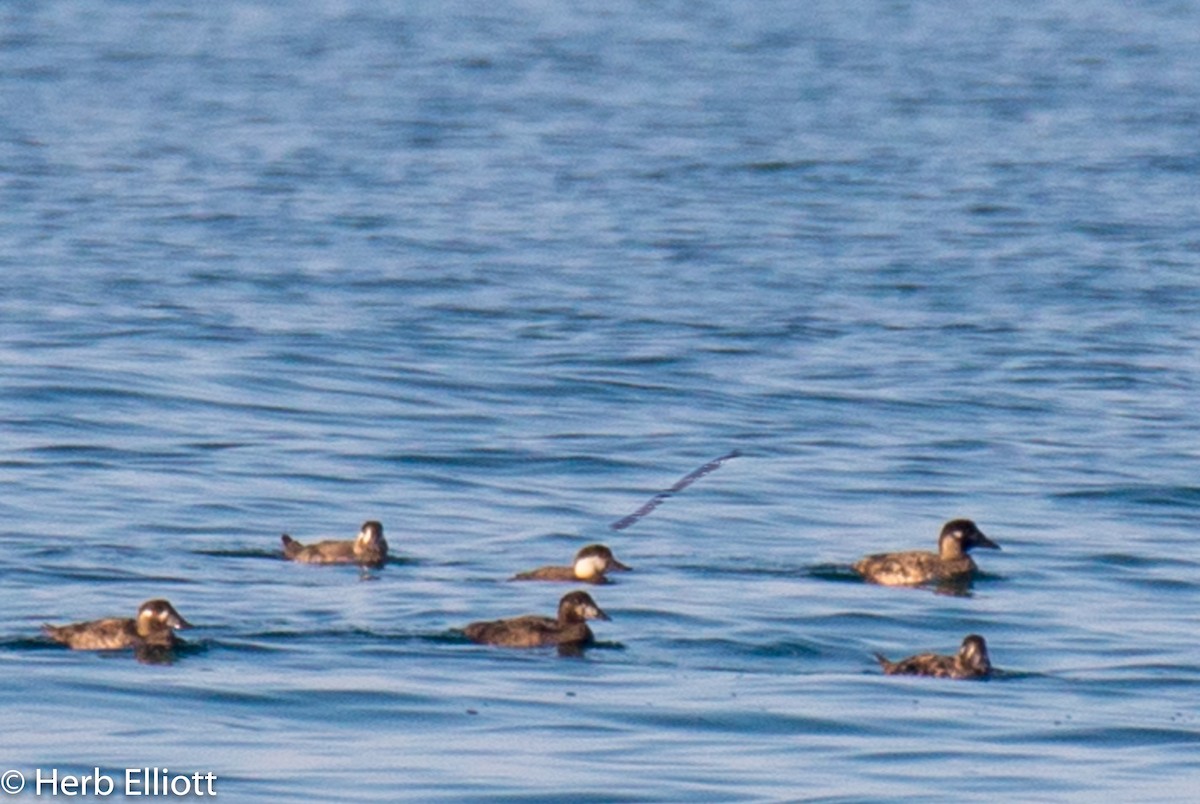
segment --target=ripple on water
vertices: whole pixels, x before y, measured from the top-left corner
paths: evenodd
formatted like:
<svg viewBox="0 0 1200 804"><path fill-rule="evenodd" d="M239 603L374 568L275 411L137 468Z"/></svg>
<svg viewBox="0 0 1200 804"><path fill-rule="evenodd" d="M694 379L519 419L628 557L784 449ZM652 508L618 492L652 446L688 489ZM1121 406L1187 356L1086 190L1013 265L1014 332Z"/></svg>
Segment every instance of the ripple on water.
<svg viewBox="0 0 1200 804"><path fill-rule="evenodd" d="M1196 7L1095 1L953 15L915 4L696 4L504 5L191 4L186 10L51 0L4 10L0 80L14 114L0 123L0 355L2 383L0 658L12 670L0 694L0 745L10 766L213 768L233 801L755 801L1191 799L1196 787L1196 456L1200 451L1195 212ZM474 620L553 610L562 587L506 583L512 572L562 560L593 540L607 543L637 570L594 592L614 620L595 625L599 643L579 659L472 645L456 630ZM965 596L863 584L847 563L869 552L930 546L942 521L969 515L1002 545ZM197 626L169 665L66 650L39 636L40 623L119 615L165 595ZM1000 673L987 684L883 677L870 655L953 651L967 631L985 634ZM279 535L348 539L364 519L383 520L396 556L380 569L299 566L280 560ZM736 449L739 457L681 487L688 472Z"/></svg>

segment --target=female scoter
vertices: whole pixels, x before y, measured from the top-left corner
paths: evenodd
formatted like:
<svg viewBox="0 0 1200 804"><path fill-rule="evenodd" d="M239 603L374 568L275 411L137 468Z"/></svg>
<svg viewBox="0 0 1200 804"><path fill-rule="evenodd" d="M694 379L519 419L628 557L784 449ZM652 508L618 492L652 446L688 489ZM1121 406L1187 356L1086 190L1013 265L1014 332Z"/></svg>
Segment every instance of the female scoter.
<svg viewBox="0 0 1200 804"><path fill-rule="evenodd" d="M595 584L609 583L604 573L609 570L630 571L630 567L618 561L606 545L594 544L581 548L575 556L573 566L548 566L515 575L509 580L531 580L585 582Z"/></svg>
<svg viewBox="0 0 1200 804"><path fill-rule="evenodd" d="M963 679L977 679L986 678L991 675L992 669L985 641L981 636L973 634L965 637L956 656L951 656L928 653L917 655L893 662L877 653L874 655L887 675L916 675L942 678Z"/></svg>
<svg viewBox="0 0 1200 804"><path fill-rule="evenodd" d="M972 548L980 547L1000 550L999 546L982 533L972 520L956 519L944 524L939 537L939 552L917 551L869 555L855 563L852 568L867 581L887 586L914 585L929 583L961 583L969 581L977 570L976 564L967 554Z"/></svg>
<svg viewBox="0 0 1200 804"><path fill-rule="evenodd" d="M285 533L281 538L285 558L302 563L323 564L357 564L370 567L381 567L386 561L388 545L383 535L382 525L377 521L367 521L362 526L355 540L330 540L304 546Z"/></svg>
<svg viewBox="0 0 1200 804"><path fill-rule="evenodd" d="M574 591L561 598L556 619L535 615L529 615L508 619L470 623L464 630L467 637L477 643L509 647L532 647L558 645L560 649L576 650L594 642L594 635L586 623L587 619L610 620L608 616L585 591Z"/></svg>
<svg viewBox="0 0 1200 804"><path fill-rule="evenodd" d="M43 631L53 640L76 650L115 650L129 648L174 648L178 641L173 630L193 627L165 599L153 599L145 602L139 607L136 618L109 618L61 626L43 625Z"/></svg>

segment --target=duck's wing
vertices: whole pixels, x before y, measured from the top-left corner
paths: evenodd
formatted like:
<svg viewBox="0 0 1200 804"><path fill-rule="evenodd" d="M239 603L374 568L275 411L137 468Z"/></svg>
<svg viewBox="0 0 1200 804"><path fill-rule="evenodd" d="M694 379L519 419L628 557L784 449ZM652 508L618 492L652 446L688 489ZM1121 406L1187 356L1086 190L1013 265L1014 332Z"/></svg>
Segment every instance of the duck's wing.
<svg viewBox="0 0 1200 804"><path fill-rule="evenodd" d="M335 540L324 541L308 545L302 545L289 537L284 542L284 550L286 558L304 563L351 563L359 560L355 554L353 541Z"/></svg>
<svg viewBox="0 0 1200 804"><path fill-rule="evenodd" d="M568 581L576 581L573 568L564 566L547 566L536 569L516 574L510 580Z"/></svg>
<svg viewBox="0 0 1200 804"><path fill-rule="evenodd" d="M908 552L890 553L869 555L854 564L852 568L867 581L885 585L914 585L926 582L936 575L939 558L936 554L924 551L906 551Z"/></svg>
<svg viewBox="0 0 1200 804"><path fill-rule="evenodd" d="M954 657L934 654L920 654L892 663L891 667L884 670L890 675L915 675L935 677L949 677L953 675L955 663Z"/></svg>
<svg viewBox="0 0 1200 804"><path fill-rule="evenodd" d="M82 650L113 650L127 648L139 641L134 620L120 618L105 619L60 626L45 625L43 631L52 639L73 649Z"/></svg>
<svg viewBox="0 0 1200 804"><path fill-rule="evenodd" d="M558 643L559 628L557 622L550 618L533 615L528 615L523 617L501 620L478 622L469 625L463 630L468 638L478 643L512 647L533 647Z"/></svg>
<svg viewBox="0 0 1200 804"><path fill-rule="evenodd" d="M347 540L328 540L310 546L310 550L323 561L332 562L355 561L357 557L354 550L355 542Z"/></svg>

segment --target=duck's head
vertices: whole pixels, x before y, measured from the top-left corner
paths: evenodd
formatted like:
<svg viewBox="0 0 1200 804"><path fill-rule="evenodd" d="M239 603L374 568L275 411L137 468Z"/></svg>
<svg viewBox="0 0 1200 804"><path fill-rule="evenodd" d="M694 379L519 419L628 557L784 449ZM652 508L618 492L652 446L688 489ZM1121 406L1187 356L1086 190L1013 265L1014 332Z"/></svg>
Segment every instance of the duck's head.
<svg viewBox="0 0 1200 804"><path fill-rule="evenodd" d="M368 521L364 522L356 538L356 547L361 549L368 547L379 546L385 544L382 525L377 521Z"/></svg>
<svg viewBox="0 0 1200 804"><path fill-rule="evenodd" d="M558 609L558 619L559 623L576 622L581 622L588 619L609 620L610 618L595 602L588 593L581 591L576 591L566 594L561 598Z"/></svg>
<svg viewBox="0 0 1200 804"><path fill-rule="evenodd" d="M974 633L964 638L957 656L958 662L962 667L969 669L980 675L987 675L991 670L991 666L987 648L984 638Z"/></svg>
<svg viewBox="0 0 1200 804"><path fill-rule="evenodd" d="M939 538L939 554L944 558L952 558L960 556L978 547L1000 550L1000 546L991 540L969 519L956 519L948 522L943 526Z"/></svg>
<svg viewBox="0 0 1200 804"><path fill-rule="evenodd" d="M164 627L171 629L187 629L193 627L173 607L166 599L153 599L145 602L139 607L137 619L139 633L146 630L160 630Z"/></svg>
<svg viewBox="0 0 1200 804"><path fill-rule="evenodd" d="M587 581L603 575L608 570L628 571L632 568L617 560L610 549L606 546L601 544L593 544L580 549L575 556L573 566L576 578Z"/></svg>

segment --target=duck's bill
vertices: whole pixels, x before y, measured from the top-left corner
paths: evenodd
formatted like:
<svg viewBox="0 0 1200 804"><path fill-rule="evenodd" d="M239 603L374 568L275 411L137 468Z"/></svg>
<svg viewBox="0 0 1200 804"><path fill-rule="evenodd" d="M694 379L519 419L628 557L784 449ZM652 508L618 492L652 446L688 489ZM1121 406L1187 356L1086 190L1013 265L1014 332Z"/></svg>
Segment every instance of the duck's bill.
<svg viewBox="0 0 1200 804"><path fill-rule="evenodd" d="M981 532L975 536L974 543L974 547L980 547L999 550L1002 548Z"/></svg>
<svg viewBox="0 0 1200 804"><path fill-rule="evenodd" d="M181 630L190 629L194 627L191 623L185 620L182 616L175 614L168 623L176 630Z"/></svg>
<svg viewBox="0 0 1200 804"><path fill-rule="evenodd" d="M633 568L621 562L615 558L611 558L608 569L622 571L632 571Z"/></svg>
<svg viewBox="0 0 1200 804"><path fill-rule="evenodd" d="M593 606L588 609L587 616L591 619L607 621L611 619L604 611L597 606Z"/></svg>

